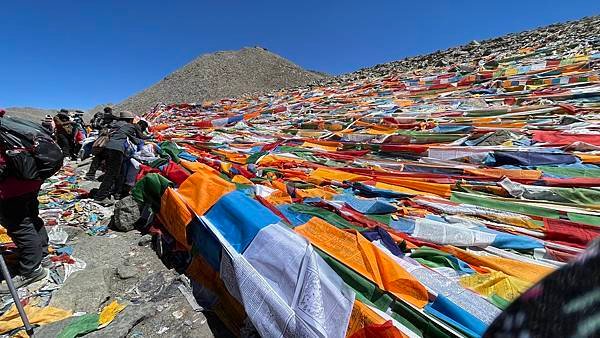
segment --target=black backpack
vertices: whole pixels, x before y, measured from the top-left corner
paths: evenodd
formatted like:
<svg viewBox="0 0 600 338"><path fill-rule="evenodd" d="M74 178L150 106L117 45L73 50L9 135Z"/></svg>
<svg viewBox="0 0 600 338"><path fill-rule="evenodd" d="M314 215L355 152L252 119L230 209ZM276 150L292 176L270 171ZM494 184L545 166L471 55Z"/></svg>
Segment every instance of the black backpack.
<svg viewBox="0 0 600 338"><path fill-rule="evenodd" d="M0 118L0 140L7 156L10 168L16 177L28 180L43 180L48 178L55 174L62 167L64 156L61 149L54 141L48 130L35 123L15 117L9 117L5 116Z"/></svg>

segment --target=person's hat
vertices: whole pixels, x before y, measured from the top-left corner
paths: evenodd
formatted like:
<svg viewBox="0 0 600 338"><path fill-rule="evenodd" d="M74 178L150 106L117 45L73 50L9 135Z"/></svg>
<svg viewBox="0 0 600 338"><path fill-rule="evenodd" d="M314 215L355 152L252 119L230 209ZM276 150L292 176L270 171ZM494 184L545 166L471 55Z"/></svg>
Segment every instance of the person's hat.
<svg viewBox="0 0 600 338"><path fill-rule="evenodd" d="M111 107L107 106L102 110L105 112L112 112L113 109Z"/></svg>
<svg viewBox="0 0 600 338"><path fill-rule="evenodd" d="M135 117L135 116L132 112L128 111L121 111L119 117L121 119L134 119Z"/></svg>
<svg viewBox="0 0 600 338"><path fill-rule="evenodd" d="M63 112L59 112L56 116L57 117L62 121L68 121L70 119L68 115L67 114Z"/></svg>
<svg viewBox="0 0 600 338"><path fill-rule="evenodd" d="M45 122L51 123L53 120L52 116L50 115L46 115L44 119L44 123Z"/></svg>

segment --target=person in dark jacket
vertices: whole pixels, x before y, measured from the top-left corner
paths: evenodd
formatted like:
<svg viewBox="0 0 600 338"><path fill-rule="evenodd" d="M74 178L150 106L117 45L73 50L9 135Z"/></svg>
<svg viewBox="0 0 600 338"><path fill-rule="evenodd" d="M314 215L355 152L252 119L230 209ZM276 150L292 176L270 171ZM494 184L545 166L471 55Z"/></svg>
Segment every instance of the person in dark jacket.
<svg viewBox="0 0 600 338"><path fill-rule="evenodd" d="M78 158L82 147L82 142L87 136L86 128L85 127L85 123L83 119L83 112L79 111L75 111L72 117L73 125L73 143L74 145L72 153L73 153L72 159L75 160Z"/></svg>
<svg viewBox="0 0 600 338"><path fill-rule="evenodd" d="M133 122L134 118L134 114L127 111L120 112L119 120L115 122L109 127L111 131L109 140L102 151L106 164L106 171L102 182L94 198L98 202L102 204L112 204L113 201L110 198L111 191L119 191L122 189L118 185L120 181L119 176L121 173L121 168L125 153L128 148L132 146L137 146L144 137L140 130Z"/></svg>
<svg viewBox="0 0 600 338"><path fill-rule="evenodd" d="M76 129L74 123L70 120L69 116L61 111L54 117L55 127L55 135L56 141L60 147L66 159L68 157L75 158L75 135Z"/></svg>
<svg viewBox="0 0 600 338"><path fill-rule="evenodd" d="M113 109L112 108L107 106L103 110L103 112L97 112L94 116L91 123L93 129L100 130L101 130L109 126L110 124L118 119L113 113Z"/></svg>
<svg viewBox="0 0 600 338"><path fill-rule="evenodd" d="M43 221L39 216L39 210L38 193L43 182L39 180L26 180L18 178L9 164L5 149L0 142L0 224L5 227L9 236L17 247L17 256L16 276L12 278L16 288L20 288L45 278L49 272L41 266L43 258L48 254L48 236ZM0 294L10 293L5 282L0 287ZM0 120L4 114L0 109Z"/></svg>
<svg viewBox="0 0 600 338"><path fill-rule="evenodd" d="M114 116L112 108L108 106L104 108L103 112L97 112L92 119L91 124L93 129L100 131L101 134L108 132L109 126L118 118ZM86 180L95 180L96 173L105 159L104 156L104 152L101 152L93 157L90 167L85 177Z"/></svg>

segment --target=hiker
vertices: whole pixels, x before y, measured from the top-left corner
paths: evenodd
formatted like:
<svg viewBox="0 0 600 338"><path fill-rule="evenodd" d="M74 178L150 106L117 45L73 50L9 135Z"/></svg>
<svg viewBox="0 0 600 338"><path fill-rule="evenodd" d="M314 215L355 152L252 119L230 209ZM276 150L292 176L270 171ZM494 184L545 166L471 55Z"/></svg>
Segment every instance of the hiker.
<svg viewBox="0 0 600 338"><path fill-rule="evenodd" d="M91 122L92 128L99 131L101 135L109 133L109 127L113 121L117 120L117 117L114 116L112 108L107 106L103 110L103 112L97 112L94 116ZM95 180L96 173L105 159L103 150L102 152L95 154L93 158L89 169L85 177L86 180Z"/></svg>
<svg viewBox="0 0 600 338"><path fill-rule="evenodd" d="M83 120L83 111L77 111L73 114L72 119L74 128L73 133L73 145L74 143L73 153L75 157L73 160L81 157L80 154L82 147L83 140L87 137L87 133L85 128L85 124Z"/></svg>
<svg viewBox="0 0 600 338"><path fill-rule="evenodd" d="M65 157L71 157L72 159L76 159L75 150L75 127L74 123L70 119L68 115L61 111L54 117L55 127L55 135L56 141L62 150Z"/></svg>
<svg viewBox="0 0 600 338"><path fill-rule="evenodd" d="M102 116L105 114L102 112L96 112L93 116L90 122L90 125L93 130L99 130L101 129L98 125L102 118Z"/></svg>
<svg viewBox="0 0 600 338"><path fill-rule="evenodd" d="M92 119L91 124L92 128L96 130L101 130L109 126L113 121L117 120L117 117L114 116L112 108L107 106L103 110L103 112L97 112Z"/></svg>
<svg viewBox="0 0 600 338"><path fill-rule="evenodd" d="M141 119L136 123L140 130L144 135L148 131L149 125L150 124L146 121L142 119Z"/></svg>
<svg viewBox="0 0 600 338"><path fill-rule="evenodd" d="M18 259L16 271L17 275L12 278L16 289L25 286L45 278L49 272L42 265L42 260L48 253L48 236L43 221L39 216L39 210L38 193L44 180L27 180L18 178L15 170L10 166L5 146L0 141L0 224L5 227L9 236L13 241L17 248ZM5 282L0 287L0 294L10 293ZM4 115L4 111L0 109L0 120Z"/></svg>
<svg viewBox="0 0 600 338"><path fill-rule="evenodd" d="M121 111L118 121L113 122L110 126L109 140L104 147L102 154L106 162L106 170L101 184L97 192L93 198L101 204L111 204L110 194L114 191L118 194L122 188L120 185L123 181L122 175L122 166L125 154L128 151L133 147L137 147L143 137L141 131L133 122L135 115L128 111Z"/></svg>
<svg viewBox="0 0 600 338"><path fill-rule="evenodd" d="M115 199L121 199L129 195L135 184L137 175L139 171L139 165L138 156L143 148L143 141L150 138L146 133L149 126L148 122L141 119L134 124L134 128L138 129L140 142L138 142L137 147L132 145L125 152L120 175L114 190L114 194Z"/></svg>
<svg viewBox="0 0 600 338"><path fill-rule="evenodd" d="M55 129L54 125L54 121L51 115L46 115L44 119L42 121L41 125L49 131L50 131L50 134L54 134L54 129Z"/></svg>

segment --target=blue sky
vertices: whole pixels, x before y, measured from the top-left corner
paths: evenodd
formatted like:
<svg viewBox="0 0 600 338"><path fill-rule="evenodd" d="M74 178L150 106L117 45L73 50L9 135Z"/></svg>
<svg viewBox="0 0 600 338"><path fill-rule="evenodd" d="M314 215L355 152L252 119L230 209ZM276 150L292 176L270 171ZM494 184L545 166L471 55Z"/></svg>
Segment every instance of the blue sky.
<svg viewBox="0 0 600 338"><path fill-rule="evenodd" d="M247 46L262 46L306 68L338 75L363 67L450 47L476 39L482 39L600 13L600 2L587 0L547 1L478 1L442 0L419 1L403 0L377 1L373 0L353 1L262 1L258 0L234 1L121 0L51 1L20 0L4 1L0 8L0 106L28 106L48 108L67 107L90 108L98 104L119 101L151 85L201 54L219 50L232 50Z"/></svg>

